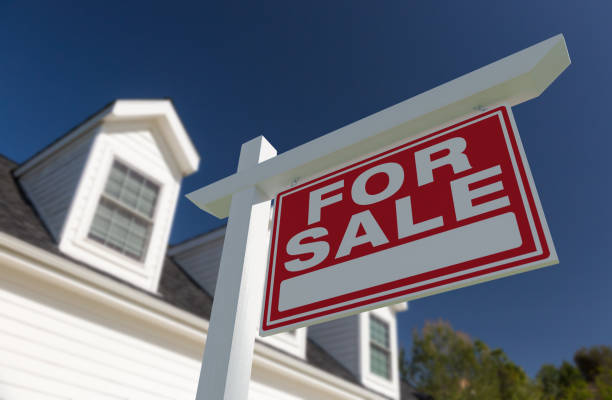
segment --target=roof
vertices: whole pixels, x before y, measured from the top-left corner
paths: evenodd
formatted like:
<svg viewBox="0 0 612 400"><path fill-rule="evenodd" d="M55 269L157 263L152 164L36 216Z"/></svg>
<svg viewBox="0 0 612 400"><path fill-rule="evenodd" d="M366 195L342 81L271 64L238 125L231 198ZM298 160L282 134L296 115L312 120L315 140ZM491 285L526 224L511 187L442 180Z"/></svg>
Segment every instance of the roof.
<svg viewBox="0 0 612 400"><path fill-rule="evenodd" d="M213 298L196 282L192 279L188 273L170 257L166 257L164 264L157 295L149 292L63 254L31 203L21 189L17 180L12 172L20 165L0 154L0 188L2 189L0 199L0 231L4 232L28 243L43 249L110 278L134 289L160 299L174 306L203 318L209 320L213 302ZM306 362L311 365L350 382L362 386L353 374L318 345L309 339L307 343L306 356Z"/></svg>

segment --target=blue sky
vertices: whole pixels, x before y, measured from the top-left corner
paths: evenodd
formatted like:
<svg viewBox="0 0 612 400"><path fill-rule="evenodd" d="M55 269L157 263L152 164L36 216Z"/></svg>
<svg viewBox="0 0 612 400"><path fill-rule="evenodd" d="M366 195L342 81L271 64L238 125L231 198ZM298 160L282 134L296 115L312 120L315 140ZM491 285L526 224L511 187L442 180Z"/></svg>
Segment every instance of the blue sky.
<svg viewBox="0 0 612 400"><path fill-rule="evenodd" d="M610 260L611 231L609 150L612 145L609 125L612 60L610 49L612 3L603 1L426 2L420 1L264 2L164 3L100 2L0 2L0 114L2 125L0 152L20 163L114 98L171 97L202 158L200 171L184 180L182 195L234 172L241 143L262 133L280 153L554 35L564 33L573 63L542 96L513 108L561 263L551 267L415 301L399 319L400 341L409 348L411 330L423 325L425 320L442 318L493 347L501 347L532 376L543 362L559 364L581 346L612 343L612 270ZM224 223L205 214L181 197L170 242L175 243Z"/></svg>

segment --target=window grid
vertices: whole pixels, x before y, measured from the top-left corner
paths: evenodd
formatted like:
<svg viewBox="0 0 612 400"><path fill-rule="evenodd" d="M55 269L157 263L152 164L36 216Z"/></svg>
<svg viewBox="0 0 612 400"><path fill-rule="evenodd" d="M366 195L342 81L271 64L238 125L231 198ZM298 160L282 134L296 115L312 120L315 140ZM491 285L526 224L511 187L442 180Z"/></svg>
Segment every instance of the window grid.
<svg viewBox="0 0 612 400"><path fill-rule="evenodd" d="M158 186L118 161L114 161L103 192L100 199L88 236L108 247L136 260L142 260L145 254L145 250L149 240L153 222L152 219L159 190Z"/></svg>
<svg viewBox="0 0 612 400"><path fill-rule="evenodd" d="M390 359L390 351L389 328L388 324L377 318L370 315L370 368L371 372L384 378L390 379L390 372L391 368Z"/></svg>

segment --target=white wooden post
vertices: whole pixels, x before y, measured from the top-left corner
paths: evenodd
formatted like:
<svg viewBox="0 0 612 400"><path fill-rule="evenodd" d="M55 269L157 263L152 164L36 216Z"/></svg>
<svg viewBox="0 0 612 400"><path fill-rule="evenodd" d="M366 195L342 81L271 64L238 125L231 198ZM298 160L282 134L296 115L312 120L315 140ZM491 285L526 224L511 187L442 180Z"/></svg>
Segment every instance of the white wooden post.
<svg viewBox="0 0 612 400"><path fill-rule="evenodd" d="M254 183L232 194L229 216L208 332L198 386L196 400L247 400L256 330L261 312L261 303L269 241L269 225L271 201L261 194ZM243 172L276 155L276 150L262 135L242 145L238 168L238 172Z"/></svg>

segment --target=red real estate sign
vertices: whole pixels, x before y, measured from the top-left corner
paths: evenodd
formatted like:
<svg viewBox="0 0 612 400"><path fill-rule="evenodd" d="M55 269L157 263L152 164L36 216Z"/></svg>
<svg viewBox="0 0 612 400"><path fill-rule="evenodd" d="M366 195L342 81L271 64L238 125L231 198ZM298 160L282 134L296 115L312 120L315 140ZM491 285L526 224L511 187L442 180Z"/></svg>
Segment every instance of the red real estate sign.
<svg viewBox="0 0 612 400"><path fill-rule="evenodd" d="M261 331L264 335L315 323L556 263L557 258L510 108L500 107L444 129L410 141L402 145L285 191L277 195Z"/></svg>

